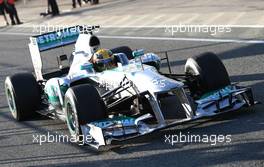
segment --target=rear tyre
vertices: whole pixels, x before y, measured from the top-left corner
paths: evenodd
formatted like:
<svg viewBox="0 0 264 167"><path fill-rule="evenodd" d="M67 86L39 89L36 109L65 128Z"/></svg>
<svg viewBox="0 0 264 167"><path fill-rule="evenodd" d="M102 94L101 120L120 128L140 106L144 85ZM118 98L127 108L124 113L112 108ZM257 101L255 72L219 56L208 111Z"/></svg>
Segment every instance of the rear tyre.
<svg viewBox="0 0 264 167"><path fill-rule="evenodd" d="M202 95L211 91L217 90L229 85L230 85L230 79L226 69L224 65L220 59L214 53L208 52L198 56L194 56L194 57L188 59L185 65L185 73L190 75L194 77L191 78L196 78L192 80L188 80L189 87L192 94L193 95L197 95L198 97Z"/></svg>
<svg viewBox="0 0 264 167"><path fill-rule="evenodd" d="M126 54L127 58L130 60L134 58L132 52L133 52L131 48L127 46L122 46L120 47L119 47L111 49L112 53L122 53Z"/></svg>
<svg viewBox="0 0 264 167"><path fill-rule="evenodd" d="M34 76L30 73L22 73L20 74L16 74L12 76L8 76L5 81L5 91L7 99L8 104L11 112L14 118L19 121L25 120L32 117L34 114L35 116L35 111L39 108L41 100L40 89L40 87L37 82Z"/></svg>
<svg viewBox="0 0 264 167"><path fill-rule="evenodd" d="M107 117L106 111L106 107L98 92L95 87L92 86L88 84L84 84L80 85L74 86L68 89L65 95L65 111L67 124L70 134L75 137L79 142L80 138L80 135L82 135L81 126L94 121L103 119Z"/></svg>

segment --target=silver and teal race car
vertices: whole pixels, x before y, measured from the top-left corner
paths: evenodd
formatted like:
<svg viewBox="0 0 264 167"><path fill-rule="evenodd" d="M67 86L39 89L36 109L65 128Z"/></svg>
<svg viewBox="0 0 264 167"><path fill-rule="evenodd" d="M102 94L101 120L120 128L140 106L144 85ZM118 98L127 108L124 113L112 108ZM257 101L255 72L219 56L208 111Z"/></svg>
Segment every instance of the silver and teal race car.
<svg viewBox="0 0 264 167"><path fill-rule="evenodd" d="M65 29L31 37L29 46L35 74L27 73L15 74L6 78L5 83L5 90L10 110L14 118L19 121L25 120L39 113L54 119L59 119L66 122L70 133L78 141L83 140L87 144L98 149L106 148L114 143L144 135L172 126L200 118L209 117L228 112L233 112L244 107L248 107L255 104L252 93L251 88L231 83L226 69L221 61L215 54L210 52L187 59L185 66L185 72L181 74L173 74L167 52L165 58L160 58L156 53L144 53L144 50L133 50L126 46L110 49L113 55L109 61L113 61L117 66L98 71L96 63L82 62L70 73L72 59L83 52L75 49L71 56L63 55L58 56L58 69L47 73L43 72L42 52L67 45L74 44L77 49L79 45L88 44L87 36L91 36L96 26L84 29L79 26ZM169 73L163 73L159 70L164 59L168 65Z"/></svg>

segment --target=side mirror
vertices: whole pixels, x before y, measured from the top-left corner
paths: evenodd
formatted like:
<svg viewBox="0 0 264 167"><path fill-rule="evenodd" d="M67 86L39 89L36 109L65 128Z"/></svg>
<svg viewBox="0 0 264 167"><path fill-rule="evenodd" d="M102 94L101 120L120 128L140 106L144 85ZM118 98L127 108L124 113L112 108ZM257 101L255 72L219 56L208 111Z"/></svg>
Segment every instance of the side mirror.
<svg viewBox="0 0 264 167"><path fill-rule="evenodd" d="M144 49L138 49L140 50L136 50L132 52L132 54L134 58L143 56L144 54Z"/></svg>

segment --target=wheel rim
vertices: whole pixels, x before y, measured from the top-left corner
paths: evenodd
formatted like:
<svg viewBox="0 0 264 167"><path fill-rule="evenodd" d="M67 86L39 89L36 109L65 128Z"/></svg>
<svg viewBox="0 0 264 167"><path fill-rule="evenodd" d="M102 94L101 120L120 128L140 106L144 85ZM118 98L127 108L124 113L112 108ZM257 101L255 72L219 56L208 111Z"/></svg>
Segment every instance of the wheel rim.
<svg viewBox="0 0 264 167"><path fill-rule="evenodd" d="M70 131L71 134L75 134L76 132L76 120L75 116L74 111L70 103L68 103L67 106L67 117L68 127Z"/></svg>
<svg viewBox="0 0 264 167"><path fill-rule="evenodd" d="M11 112L14 117L16 117L16 106L15 102L14 97L10 89L8 88L6 92L7 96L7 101Z"/></svg>

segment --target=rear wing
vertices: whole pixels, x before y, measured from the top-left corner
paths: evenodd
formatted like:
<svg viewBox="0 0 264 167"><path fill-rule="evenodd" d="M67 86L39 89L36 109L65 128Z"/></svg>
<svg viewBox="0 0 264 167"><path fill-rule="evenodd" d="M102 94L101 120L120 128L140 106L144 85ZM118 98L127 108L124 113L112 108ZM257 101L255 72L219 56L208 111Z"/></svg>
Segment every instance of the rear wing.
<svg viewBox="0 0 264 167"><path fill-rule="evenodd" d="M80 33L92 33L94 30L99 29L99 26L73 26L75 27L70 27L51 32L43 34L30 37L30 43L28 44L31 57L37 81L38 80L43 80L42 69L43 65L41 57L41 52L47 51L53 49L69 45L76 43L78 37Z"/></svg>

